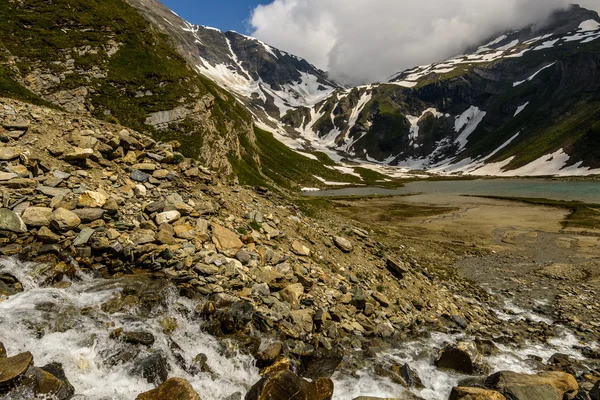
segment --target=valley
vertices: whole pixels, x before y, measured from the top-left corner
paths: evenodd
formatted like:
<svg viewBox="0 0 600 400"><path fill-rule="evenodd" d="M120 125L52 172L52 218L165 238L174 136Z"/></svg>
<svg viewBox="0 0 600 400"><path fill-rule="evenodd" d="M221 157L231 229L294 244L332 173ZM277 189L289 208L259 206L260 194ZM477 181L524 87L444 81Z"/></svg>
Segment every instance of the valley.
<svg viewBox="0 0 600 400"><path fill-rule="evenodd" d="M156 0L8 0L0 5L0 400L600 400L600 47L600 15L577 5L563 5L531 25L503 29L451 58L397 72L385 80L346 86L306 60L250 36L190 23Z"/></svg>

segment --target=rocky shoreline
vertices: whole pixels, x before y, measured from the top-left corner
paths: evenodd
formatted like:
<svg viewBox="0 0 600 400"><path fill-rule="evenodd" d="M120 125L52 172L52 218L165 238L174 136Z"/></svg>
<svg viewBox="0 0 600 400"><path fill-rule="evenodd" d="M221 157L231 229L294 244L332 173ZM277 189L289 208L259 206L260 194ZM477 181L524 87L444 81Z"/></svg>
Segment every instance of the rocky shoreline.
<svg viewBox="0 0 600 400"><path fill-rule="evenodd" d="M494 315L494 300L473 284L456 279L439 277L407 254L392 254L363 227L338 224L334 221L308 218L282 194L265 188L247 188L225 182L195 161L181 156L178 142L159 143L144 135L105 122L4 99L0 109L0 192L0 255L43 266L35 274L42 287L67 288L84 275L105 279L134 278L171 282L180 296L193 300L205 331L217 337L232 340L254 357L264 379L250 389L245 399L281 398L326 399L333 395L332 373L342 370L354 373L379 351L432 331L463 334L475 340L448 344L435 361L437 366L479 376L489 374L483 359L491 351L490 340L516 344L550 339L554 328L545 323L522 320L505 321ZM451 399L484 399L517 398L522 400L537 398L510 394L513 386L542 387L559 397L585 399L599 376L595 367L581 366L567 372L577 375L583 393L574 398L580 387L574 377L555 373L526 378L506 374L464 384L475 388L454 390ZM74 395L61 370L34 367L31 354L23 353L7 358L4 351L0 369L13 370L10 380L0 382L0 397L22 390L66 400ZM124 290L97 307L107 314L125 313L159 300L137 290ZM160 369L147 380L159 386L154 391L139 395L138 399L162 399L165 392L178 392L183 400L198 398L186 381L169 379L168 373ZM418 387L419 380L408 365L376 365L377 373L407 388ZM110 335L133 346L152 347L153 338L146 332L130 332L113 328ZM23 292L23 283L15 276L4 272L0 276L0 300ZM165 331L178 329L165 317ZM549 368L540 362L540 371Z"/></svg>

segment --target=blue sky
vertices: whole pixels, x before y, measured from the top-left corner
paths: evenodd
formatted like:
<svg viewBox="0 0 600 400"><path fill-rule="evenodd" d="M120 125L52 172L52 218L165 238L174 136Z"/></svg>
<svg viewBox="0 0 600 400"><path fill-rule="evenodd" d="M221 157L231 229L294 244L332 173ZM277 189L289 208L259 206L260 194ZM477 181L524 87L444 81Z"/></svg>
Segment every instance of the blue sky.
<svg viewBox="0 0 600 400"><path fill-rule="evenodd" d="M224 31L233 30L243 33L248 33L247 22L253 9L260 4L267 4L272 2L272 0L171 0L162 0L160 1L175 12L180 16L193 24L210 26L215 27Z"/></svg>

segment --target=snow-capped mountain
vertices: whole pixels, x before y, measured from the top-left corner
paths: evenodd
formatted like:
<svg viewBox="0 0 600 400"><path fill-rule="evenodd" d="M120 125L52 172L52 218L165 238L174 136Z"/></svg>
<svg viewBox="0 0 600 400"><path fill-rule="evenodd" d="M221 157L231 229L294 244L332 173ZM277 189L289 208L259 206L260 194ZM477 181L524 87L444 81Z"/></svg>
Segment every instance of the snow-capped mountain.
<svg viewBox="0 0 600 400"><path fill-rule="evenodd" d="M324 151L336 160L351 162L367 162L440 172L501 175L581 175L600 173L600 145L600 19L597 13L575 6L557 13L545 25L501 34L466 54L447 60L397 73L386 82L351 88L340 87L327 78L327 74L302 59L272 47L256 39L233 32L224 33L212 28L191 25L154 0L129 0L132 5L174 38L180 51L194 68L234 94L253 114L257 125L274 133L278 138L295 149Z"/></svg>

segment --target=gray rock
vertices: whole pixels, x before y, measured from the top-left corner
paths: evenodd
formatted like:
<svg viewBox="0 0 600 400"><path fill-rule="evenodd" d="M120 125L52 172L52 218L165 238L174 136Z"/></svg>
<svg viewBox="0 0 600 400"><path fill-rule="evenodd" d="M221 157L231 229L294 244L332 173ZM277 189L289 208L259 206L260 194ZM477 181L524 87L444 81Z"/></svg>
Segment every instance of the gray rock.
<svg viewBox="0 0 600 400"><path fill-rule="evenodd" d="M72 210L80 219L83 223L87 223L95 221L102 218L106 211L102 209L96 208L83 208L79 209Z"/></svg>
<svg viewBox="0 0 600 400"><path fill-rule="evenodd" d="M16 233L23 233L27 231L26 225L17 214L8 209L2 208L0 211L0 230L8 231Z"/></svg>
<svg viewBox="0 0 600 400"><path fill-rule="evenodd" d="M161 212L164 210L165 206L165 202L163 201L154 201L145 206L144 210L147 214L151 214L157 212Z"/></svg>
<svg viewBox="0 0 600 400"><path fill-rule="evenodd" d="M133 180L137 182L144 182L148 181L151 176L152 175L150 175L139 170L135 170L131 173L130 178Z"/></svg>
<svg viewBox="0 0 600 400"><path fill-rule="evenodd" d="M353 247L352 243L348 240L342 237L338 237L340 236L334 238L334 242L337 247L344 252L348 253L352 251Z"/></svg>
<svg viewBox="0 0 600 400"><path fill-rule="evenodd" d="M66 189L55 188L47 186L40 185L35 189L39 192L47 196L52 197L66 197L70 192L70 190Z"/></svg>
<svg viewBox="0 0 600 400"><path fill-rule="evenodd" d="M87 244L92 235L95 233L95 230L90 228L83 228L79 234L75 239L73 243L74 246L81 246Z"/></svg>
<svg viewBox="0 0 600 400"><path fill-rule="evenodd" d="M140 229L131 234L130 239L134 244L139 245L145 244L152 243L156 240L154 232L152 230L148 230Z"/></svg>

